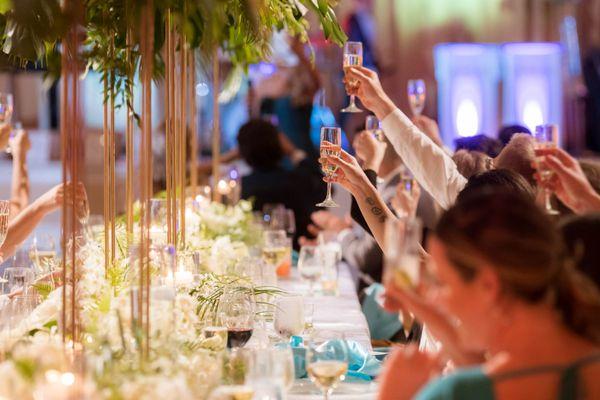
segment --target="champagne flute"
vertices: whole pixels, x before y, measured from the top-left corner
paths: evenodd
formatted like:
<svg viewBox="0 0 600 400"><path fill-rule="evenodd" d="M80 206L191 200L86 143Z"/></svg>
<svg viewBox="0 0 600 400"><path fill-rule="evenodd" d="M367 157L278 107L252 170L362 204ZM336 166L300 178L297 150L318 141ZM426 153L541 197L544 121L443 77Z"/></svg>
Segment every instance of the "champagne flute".
<svg viewBox="0 0 600 400"><path fill-rule="evenodd" d="M321 127L321 140L320 148L321 158L329 156L339 157L341 152L341 128L337 127ZM327 195L324 201L315 205L318 207L340 207L333 199L331 193L331 182L327 182ZM323 171L328 178L331 178L334 174L337 168L335 165L324 163L322 166Z"/></svg>
<svg viewBox="0 0 600 400"><path fill-rule="evenodd" d="M321 250L318 246L310 246L308 245L301 247L298 262L298 269L302 278L309 282L309 293L311 297L314 295L314 283L319 280L322 274L324 267L324 261Z"/></svg>
<svg viewBox="0 0 600 400"><path fill-rule="evenodd" d="M407 86L408 98L410 106L413 116L420 116L423 110L425 105L426 93L426 86L424 80L420 79L416 79L414 80L409 80Z"/></svg>
<svg viewBox="0 0 600 400"><path fill-rule="evenodd" d="M0 123L10 124L11 122L13 111L13 95L9 93L0 93ZM10 138L11 140L14 135L11 131L9 141L5 150L7 153L11 153L10 142Z"/></svg>
<svg viewBox="0 0 600 400"><path fill-rule="evenodd" d="M365 130L372 134L377 140L382 141L384 140L383 133L383 131L381 127L381 123L377 118L377 117L373 115L370 115L366 117L365 124Z"/></svg>
<svg viewBox="0 0 600 400"><path fill-rule="evenodd" d="M558 138L558 126L551 124L544 125L536 126L535 131L533 135L534 139L534 146L536 150L548 149L555 148ZM552 170L546 167L544 163L544 156L540 157L536 157L536 165L541 179L544 184L548 182L552 179L554 174ZM554 208L551 201L551 190L544 186L544 206L547 213L551 215L558 215L559 211Z"/></svg>
<svg viewBox="0 0 600 400"><path fill-rule="evenodd" d="M0 200L0 247L4 242L7 235L10 210L10 200Z"/></svg>
<svg viewBox="0 0 600 400"><path fill-rule="evenodd" d="M308 344L306 358L307 370L310 380L323 391L324 400L328 400L333 391L345 378L348 368L348 351L344 340L330 340L318 346L313 341Z"/></svg>
<svg viewBox="0 0 600 400"><path fill-rule="evenodd" d="M349 41L345 43L344 47L343 66L344 71L346 74L349 68L363 65L363 50L362 43ZM345 108L341 110L341 112L350 113L358 113L364 111L355 105L355 95L350 95L350 104ZM358 80L353 79L346 83L353 88L357 88L359 84Z"/></svg>

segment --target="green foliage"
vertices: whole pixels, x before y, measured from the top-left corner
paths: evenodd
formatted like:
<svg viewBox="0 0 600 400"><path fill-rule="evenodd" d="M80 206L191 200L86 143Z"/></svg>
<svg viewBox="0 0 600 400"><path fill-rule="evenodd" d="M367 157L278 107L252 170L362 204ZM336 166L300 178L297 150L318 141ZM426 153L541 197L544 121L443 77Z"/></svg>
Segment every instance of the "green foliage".
<svg viewBox="0 0 600 400"><path fill-rule="evenodd" d="M318 18L326 38L340 46L347 38L338 23L333 8L338 1L332 0L155 0L154 78L159 81L164 74L164 63L162 59L162 50L165 39L166 9L172 10L172 24L179 33L185 35L191 49L198 49L204 57L213 57L217 48L236 66L246 67L267 57L270 52L270 38L274 30L286 30L306 42L308 24L300 5L314 13ZM117 97L114 102L117 106L131 101L135 74L139 66L140 25L139 20L141 8L146 2L142 0L81 0L84 7L83 26L85 32L83 58L87 69L92 69L100 73L102 81L114 86ZM3 51L19 64L24 65L27 61L44 63L52 78L60 75L60 57L57 51L57 45L74 19L60 8L60 0L0 0L0 29L4 32L0 39ZM127 27L133 30L132 44L129 48L131 57L127 58ZM110 94L106 91L103 96L108 100Z"/></svg>
<svg viewBox="0 0 600 400"><path fill-rule="evenodd" d="M40 281L38 282L37 282L32 285L33 287L37 292L40 296L42 300L45 300L53 290L53 286L50 282Z"/></svg>

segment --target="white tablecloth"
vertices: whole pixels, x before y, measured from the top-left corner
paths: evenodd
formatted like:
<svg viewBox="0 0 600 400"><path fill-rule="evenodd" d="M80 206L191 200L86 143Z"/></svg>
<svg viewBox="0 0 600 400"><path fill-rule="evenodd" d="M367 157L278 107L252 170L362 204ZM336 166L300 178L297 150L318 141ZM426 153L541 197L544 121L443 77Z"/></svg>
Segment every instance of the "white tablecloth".
<svg viewBox="0 0 600 400"><path fill-rule="evenodd" d="M341 262L339 272L339 296L324 296L316 293L312 298L306 298L315 305L313 321L316 337L325 340L334 335L344 334L346 340L354 340L370 351L372 350L369 331L365 317L362 312L354 284L347 265ZM333 395L331 399L344 400L366 400L375 399L377 386L374 382L352 383L343 382ZM289 400L319 400L323 397L316 388L309 381L299 381L288 397ZM308 285L302 281L296 269L292 269L292 278L279 280L278 286L285 291L299 293L308 296ZM300 392L304 394L294 394Z"/></svg>

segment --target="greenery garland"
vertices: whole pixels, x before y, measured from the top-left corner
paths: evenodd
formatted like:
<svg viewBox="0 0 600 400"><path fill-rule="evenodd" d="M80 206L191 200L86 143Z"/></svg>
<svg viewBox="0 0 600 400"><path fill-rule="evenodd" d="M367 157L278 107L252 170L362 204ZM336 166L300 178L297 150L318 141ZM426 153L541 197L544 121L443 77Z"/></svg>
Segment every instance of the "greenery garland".
<svg viewBox="0 0 600 400"><path fill-rule="evenodd" d="M234 65L246 68L249 64L264 60L270 54L270 38L274 30L285 30L307 42L309 24L304 12L308 10L316 15L326 38L339 45L344 43L346 36L337 21L334 10L338 0L154 0L155 21L154 58L154 78L159 81L165 72L161 53L165 39L166 10L170 9L173 23L178 32L184 34L191 49L199 49L201 54L212 57L216 48L227 56ZM101 74L103 80L114 83L116 92L120 99L128 100L133 89L133 76L139 65L139 14L146 0L80 0L85 8L84 20L79 22L85 35L82 57L86 67ZM61 8L61 0L0 0L0 46L11 62L20 66L35 63L46 68L51 79L59 78L60 70L59 42L74 19ZM128 27L133 31L130 61L126 59Z"/></svg>

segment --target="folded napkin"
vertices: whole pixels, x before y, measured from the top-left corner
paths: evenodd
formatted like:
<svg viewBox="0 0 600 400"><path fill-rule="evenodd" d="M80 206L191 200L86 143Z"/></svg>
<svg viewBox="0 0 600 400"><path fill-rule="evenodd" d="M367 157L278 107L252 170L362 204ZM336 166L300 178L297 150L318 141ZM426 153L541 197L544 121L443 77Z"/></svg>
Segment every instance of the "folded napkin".
<svg viewBox="0 0 600 400"><path fill-rule="evenodd" d="M373 356L362 346L357 341L335 339L326 342L320 346L346 346L348 354L348 372L345 376L359 380L370 381L379 374L381 366L381 362ZM294 335L290 340L294 356L295 376L299 379L307 377L306 366L306 348L304 347L302 338Z"/></svg>
<svg viewBox="0 0 600 400"><path fill-rule="evenodd" d="M365 289L365 296L362 302L362 310L367 320L372 340L390 340L402 327L402 325L398 318L398 313L390 313L383 309L379 303L378 298L384 290L384 287L380 284L376 283Z"/></svg>

